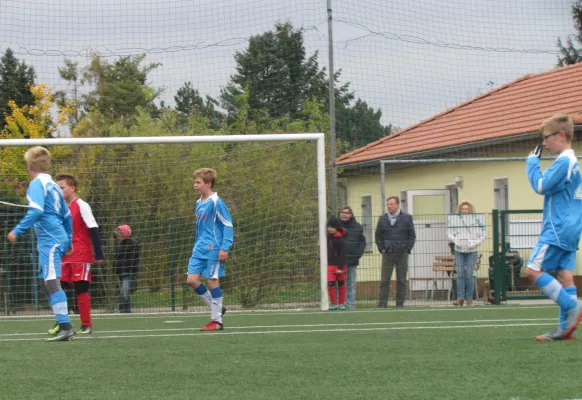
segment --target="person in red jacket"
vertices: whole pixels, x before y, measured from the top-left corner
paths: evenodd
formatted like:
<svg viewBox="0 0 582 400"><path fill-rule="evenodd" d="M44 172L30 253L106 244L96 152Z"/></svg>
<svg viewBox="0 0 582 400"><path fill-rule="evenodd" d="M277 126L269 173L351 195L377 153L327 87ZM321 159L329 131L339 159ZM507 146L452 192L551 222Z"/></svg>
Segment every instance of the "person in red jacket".
<svg viewBox="0 0 582 400"><path fill-rule="evenodd" d="M69 207L73 224L72 253L65 255L62 259L62 271L61 282L74 287L81 323L81 327L78 333L82 335L88 335L92 334L91 303L89 288L92 278L92 264L101 264L105 261L98 227L89 204L77 197L77 181L74 176L67 174L62 174L57 176L56 180L62 191L63 196ZM58 324L48 332L54 335L58 333L59 326Z"/></svg>
<svg viewBox="0 0 582 400"><path fill-rule="evenodd" d="M327 237L328 271L328 291L331 303L330 310L345 310L346 289L347 265L347 245L345 239L346 235L346 231L339 219L335 217L331 217L327 223L327 229L328 233ZM339 290L339 300L336 288L336 284Z"/></svg>

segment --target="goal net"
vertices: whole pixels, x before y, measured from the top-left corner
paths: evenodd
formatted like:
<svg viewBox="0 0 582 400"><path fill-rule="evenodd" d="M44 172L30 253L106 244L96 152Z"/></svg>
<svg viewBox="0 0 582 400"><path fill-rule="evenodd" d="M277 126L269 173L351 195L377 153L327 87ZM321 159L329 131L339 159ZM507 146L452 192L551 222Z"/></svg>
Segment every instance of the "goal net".
<svg viewBox="0 0 582 400"><path fill-rule="evenodd" d="M25 191L30 179L22 155L32 144L60 144L49 147L53 160L51 171L53 178L60 173L72 173L78 180L78 196L89 204L98 223L105 255L105 264L93 267L92 304L95 312L114 312L118 310L119 292L114 260L116 246L115 227L128 224L141 249L138 279L131 298L132 312L196 311L205 309L197 295L185 284L187 265L194 242L196 222L194 212L197 195L193 188L192 174L197 168L208 167L217 170L218 179L215 189L228 206L234 221L235 243L226 267L226 277L221 282L227 307L234 309L327 307L327 296L322 296L321 267L325 265L326 254L319 244L325 236L325 182L323 133L270 135L78 139L0 140L0 150L15 161L10 167L0 170L0 222L4 238L26 212ZM4 241L0 265L1 313L11 314L49 311L37 277L36 237L30 231L13 246ZM28 146L3 147L17 142Z"/></svg>

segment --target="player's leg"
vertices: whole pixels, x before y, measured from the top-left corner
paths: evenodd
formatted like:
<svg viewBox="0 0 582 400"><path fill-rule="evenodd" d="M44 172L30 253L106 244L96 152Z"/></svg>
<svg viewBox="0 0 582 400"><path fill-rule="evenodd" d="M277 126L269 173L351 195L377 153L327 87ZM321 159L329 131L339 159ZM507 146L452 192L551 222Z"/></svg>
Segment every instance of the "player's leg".
<svg viewBox="0 0 582 400"><path fill-rule="evenodd" d="M211 303L210 307L211 311L211 321L206 326L201 329L203 331L214 331L223 329L223 322L222 318L223 312L223 297L219 282L219 278L224 277L225 275L225 263L217 260L207 260L207 265L202 274L207 280L209 290L211 297Z"/></svg>
<svg viewBox="0 0 582 400"><path fill-rule="evenodd" d="M562 269L557 270L557 278L564 288L568 294L575 299L577 299L577 289L575 285L570 285L567 279L567 273L564 273ZM567 316L566 311L560 306L559 319L559 328L564 331L566 330L567 326ZM571 340L576 340L576 330L566 339Z"/></svg>
<svg viewBox="0 0 582 400"><path fill-rule="evenodd" d="M337 279L339 291L339 309L341 310L345 310L346 293L347 285L346 287L347 271L347 267L344 267L340 269L341 272L337 274Z"/></svg>
<svg viewBox="0 0 582 400"><path fill-rule="evenodd" d="M206 267L206 260L191 257L189 261L188 268L187 284L193 288L195 292L199 295L203 302L209 307L211 307L212 299L210 292L206 286L201 281L201 275Z"/></svg>
<svg viewBox="0 0 582 400"><path fill-rule="evenodd" d="M49 296L49 303L55 315L56 320L59 325L59 332L54 336L46 340L48 341L63 341L70 340L75 334L72 328L68 314L68 310L67 299L64 291L62 290L60 282L61 272L61 259L66 250L67 244L62 243L58 243L54 245L44 247L39 253L39 259L41 267L41 277L44 282L45 288Z"/></svg>
<svg viewBox="0 0 582 400"><path fill-rule="evenodd" d="M74 274L75 279L79 279L73 282L78 305L81 322L81 327L78 333L85 334L92 334L91 308L90 295L89 291L92 273L91 270L91 264L87 263L77 263L75 268L78 270Z"/></svg>
<svg viewBox="0 0 582 400"><path fill-rule="evenodd" d="M61 275L60 279L61 287L65 293L67 300L67 305L71 307L72 299L70 295L70 291L72 290L72 280L71 263L63 263L61 266ZM60 328L59 323L55 321L54 326L48 330L49 335L55 335L59 332ZM48 292L45 287L45 291L48 299L49 295L50 296ZM70 284L71 289L68 288Z"/></svg>
<svg viewBox="0 0 582 400"><path fill-rule="evenodd" d="M573 257L567 252L561 249L551 245L538 243L534 248L527 266L526 275L543 293L558 304L560 308L564 310L566 314L566 330L562 330L554 331L551 340L556 340L569 337L576 328L579 322L582 311L582 304L575 299L566 291L561 283L546 272L555 270L559 267L563 267L562 280L567 288L573 285L573 277L572 270L575 266L575 252ZM564 259L573 259L573 265L569 265L561 266L559 262L563 263ZM544 335L540 335L535 339L542 340ZM566 258L564 253L568 253Z"/></svg>
<svg viewBox="0 0 582 400"><path fill-rule="evenodd" d="M330 305L329 310L336 310L338 307L338 295L336 290L337 280L337 276L336 272L337 270L337 266L328 266L327 269L328 294L330 299Z"/></svg>

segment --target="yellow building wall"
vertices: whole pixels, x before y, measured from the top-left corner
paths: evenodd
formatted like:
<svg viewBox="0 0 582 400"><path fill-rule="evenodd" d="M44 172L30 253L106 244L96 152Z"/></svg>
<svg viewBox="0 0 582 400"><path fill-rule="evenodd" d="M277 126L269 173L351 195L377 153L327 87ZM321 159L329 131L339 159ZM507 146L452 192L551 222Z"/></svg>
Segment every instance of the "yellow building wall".
<svg viewBox="0 0 582 400"><path fill-rule="evenodd" d="M458 176L462 177L463 187L458 189L459 202L470 199L479 213L491 213L494 206L494 180L501 178L508 178L508 209L541 209L543 205L543 197L533 191L526 176L525 161L504 161L502 162L469 162L422 164L405 168L386 165L385 186L385 197L393 195L400 196L402 191L435 189L440 190L446 189L446 185L452 183ZM372 222L374 231L379 217L382 213L381 184L381 177L378 173L359 176L351 176L347 178L347 204L352 207L357 220L361 222L361 196L372 196ZM374 243L372 252L367 252L361 260L358 281L379 281L381 258ZM485 268L480 269L478 277L487 277L488 258L492 250L492 233L489 225L486 243L478 250L484 254L483 261ZM531 149L509 153L497 154L494 157L524 157ZM576 275L582 275L582 252L578 252ZM520 251L525 263L529 257L529 251ZM582 145L575 143L576 154L582 154ZM542 161L542 170L546 169L552 161Z"/></svg>

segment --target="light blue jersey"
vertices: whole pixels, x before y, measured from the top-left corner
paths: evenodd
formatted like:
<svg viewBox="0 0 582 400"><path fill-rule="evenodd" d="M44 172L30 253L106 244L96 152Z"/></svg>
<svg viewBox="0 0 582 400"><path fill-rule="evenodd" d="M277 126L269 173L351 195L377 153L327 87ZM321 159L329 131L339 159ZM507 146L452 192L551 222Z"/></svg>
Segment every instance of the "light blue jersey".
<svg viewBox="0 0 582 400"><path fill-rule="evenodd" d="M220 250L229 251L233 244L234 233L231 215L224 201L215 192L204 201L200 198L196 203L196 235L192 258L218 260L218 254Z"/></svg>
<svg viewBox="0 0 582 400"><path fill-rule="evenodd" d="M551 166L542 174L538 157L528 157L526 164L529 181L533 189L538 193L544 195L544 202L542 228L539 238L539 243L552 245L567 251L576 251L579 244L582 228L582 181L578 163L574 150L568 149L561 153Z"/></svg>
<svg viewBox="0 0 582 400"><path fill-rule="evenodd" d="M22 236L30 227L34 226L38 239L38 248L52 248L56 243L72 244L72 218L60 188L52 179L50 175L46 174L40 174L30 182L27 192L27 197L29 209L25 216L13 230L16 236Z"/></svg>

